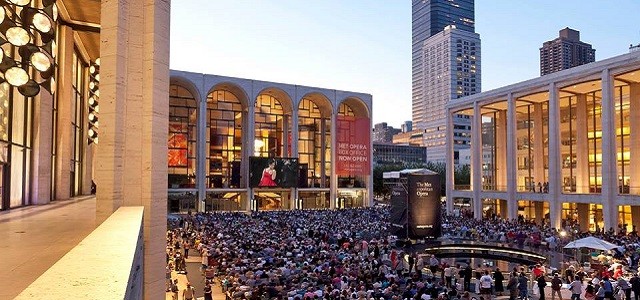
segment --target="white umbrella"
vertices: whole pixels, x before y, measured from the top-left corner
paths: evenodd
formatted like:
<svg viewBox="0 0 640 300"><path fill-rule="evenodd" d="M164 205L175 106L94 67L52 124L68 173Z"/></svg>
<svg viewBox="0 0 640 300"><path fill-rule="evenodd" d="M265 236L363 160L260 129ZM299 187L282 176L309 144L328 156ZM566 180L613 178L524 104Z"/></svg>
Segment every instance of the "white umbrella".
<svg viewBox="0 0 640 300"><path fill-rule="evenodd" d="M569 243L564 247L565 249L578 248L587 248L601 250L611 250L619 247L619 246L603 240L593 237L587 237L582 239L576 240Z"/></svg>

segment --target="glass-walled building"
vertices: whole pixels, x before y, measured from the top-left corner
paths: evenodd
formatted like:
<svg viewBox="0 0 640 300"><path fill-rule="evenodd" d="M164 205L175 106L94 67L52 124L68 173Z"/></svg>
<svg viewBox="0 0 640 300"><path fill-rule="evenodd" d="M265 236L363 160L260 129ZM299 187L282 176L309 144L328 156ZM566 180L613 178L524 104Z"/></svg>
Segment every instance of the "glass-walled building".
<svg viewBox="0 0 640 300"><path fill-rule="evenodd" d="M2 5L2 34L6 40L1 47L2 53L0 71L4 74L0 87L0 211L35 204L46 204L53 200L59 200L92 193L93 177L93 156L97 144L89 136L90 117L90 98L99 89L95 76L99 71L100 43L100 4L76 5L74 1L15 1Z"/></svg>
<svg viewBox="0 0 640 300"><path fill-rule="evenodd" d="M640 162L640 53L631 53L570 69L461 99L448 105L448 116L450 120L456 115L463 114L472 118L471 167L471 189L462 189L450 183L447 188L448 208L461 207L455 203L459 199L472 199L469 209L477 217L486 216L487 211L496 212L501 217L512 219L518 218L548 223L557 229L562 225L578 224L582 230L623 229L631 231L634 226L640 226L640 168L632 167ZM449 154L447 166L453 166L454 156ZM453 183L453 168L448 167L448 175ZM450 133L448 149L452 152L453 143Z"/></svg>
<svg viewBox="0 0 640 300"><path fill-rule="evenodd" d="M168 148L168 187L169 211L206 211L221 210L230 211L337 208L370 206L372 186L371 95L318 88L171 70Z"/></svg>

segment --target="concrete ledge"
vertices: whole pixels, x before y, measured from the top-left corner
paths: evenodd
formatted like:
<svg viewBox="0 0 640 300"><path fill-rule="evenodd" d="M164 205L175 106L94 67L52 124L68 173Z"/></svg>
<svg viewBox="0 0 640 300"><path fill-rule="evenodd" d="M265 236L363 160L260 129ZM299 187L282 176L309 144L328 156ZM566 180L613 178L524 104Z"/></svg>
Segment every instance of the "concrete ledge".
<svg viewBox="0 0 640 300"><path fill-rule="evenodd" d="M143 287L143 207L121 207L75 247L71 250L14 299L94 299L98 300L127 299L141 299Z"/></svg>

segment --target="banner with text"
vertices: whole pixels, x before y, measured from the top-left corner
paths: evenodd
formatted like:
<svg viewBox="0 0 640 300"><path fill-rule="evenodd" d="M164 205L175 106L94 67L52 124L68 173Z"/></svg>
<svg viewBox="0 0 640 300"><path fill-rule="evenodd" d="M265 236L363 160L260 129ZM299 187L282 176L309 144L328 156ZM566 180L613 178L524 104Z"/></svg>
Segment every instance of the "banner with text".
<svg viewBox="0 0 640 300"><path fill-rule="evenodd" d="M409 234L410 238L415 238L436 239L440 237L441 233L441 213L440 178L438 174L430 175L417 175L411 174L408 176L409 212Z"/></svg>
<svg viewBox="0 0 640 300"><path fill-rule="evenodd" d="M371 131L369 118L361 118L350 116L338 116L337 121L337 138L336 161L336 173L339 175L369 175L371 168L371 158L370 139Z"/></svg>

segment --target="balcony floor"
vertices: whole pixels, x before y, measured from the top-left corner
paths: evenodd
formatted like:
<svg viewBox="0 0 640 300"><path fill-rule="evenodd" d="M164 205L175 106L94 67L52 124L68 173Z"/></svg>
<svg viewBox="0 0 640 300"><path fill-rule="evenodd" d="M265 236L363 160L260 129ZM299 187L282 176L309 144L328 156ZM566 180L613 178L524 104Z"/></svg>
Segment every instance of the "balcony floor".
<svg viewBox="0 0 640 300"><path fill-rule="evenodd" d="M0 212L0 252L3 256L0 260L0 282L5 283L0 291L0 299L12 299L16 296L96 228L95 196L82 196L68 200L56 201L49 204L23 207Z"/></svg>

